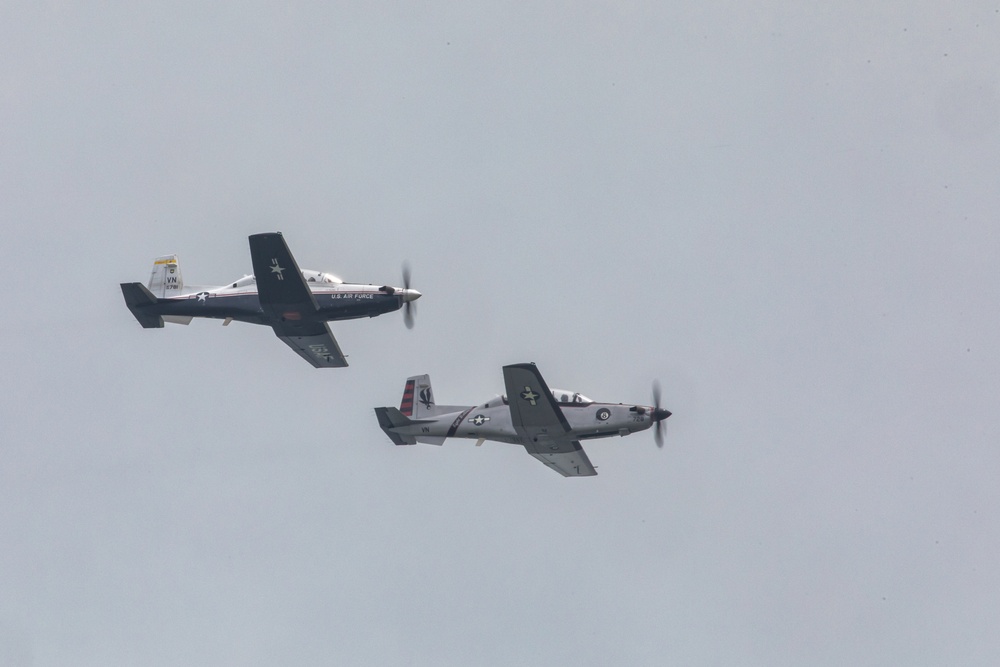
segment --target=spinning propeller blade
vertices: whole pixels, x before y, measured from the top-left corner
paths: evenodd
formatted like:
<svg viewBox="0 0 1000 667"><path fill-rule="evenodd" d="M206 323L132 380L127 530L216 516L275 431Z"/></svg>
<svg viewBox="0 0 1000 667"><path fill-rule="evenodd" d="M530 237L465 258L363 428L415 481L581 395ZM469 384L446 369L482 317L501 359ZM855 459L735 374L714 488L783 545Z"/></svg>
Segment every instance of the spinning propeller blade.
<svg viewBox="0 0 1000 667"><path fill-rule="evenodd" d="M663 422L666 419L672 414L669 410L664 409L660 407L661 394L659 382L654 381L652 389L653 401L653 408L652 418L655 423L654 437L656 444L659 448L663 448L663 440L665 429Z"/></svg>
<svg viewBox="0 0 1000 667"><path fill-rule="evenodd" d="M404 303L404 322L407 328L412 329L414 325L415 307L413 300L406 300ZM403 286L405 290L410 290L411 273L410 268L408 263L404 263L402 269Z"/></svg>

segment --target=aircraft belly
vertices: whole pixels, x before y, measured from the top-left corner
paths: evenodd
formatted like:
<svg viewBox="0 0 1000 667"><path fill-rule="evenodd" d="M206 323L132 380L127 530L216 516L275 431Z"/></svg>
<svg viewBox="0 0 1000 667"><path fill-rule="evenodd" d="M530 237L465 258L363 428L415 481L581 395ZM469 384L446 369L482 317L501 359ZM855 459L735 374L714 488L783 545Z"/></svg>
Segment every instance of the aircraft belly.
<svg viewBox="0 0 1000 667"><path fill-rule="evenodd" d="M183 317L217 318L220 319L228 317L239 320L251 320L260 321L261 317L260 313L243 311L232 308L216 307L182 307L164 309L160 312L164 315L173 315Z"/></svg>
<svg viewBox="0 0 1000 667"><path fill-rule="evenodd" d="M497 429L475 429L463 428L453 436L458 437L472 439L481 439L516 444L521 444L520 438L511 431L504 431Z"/></svg>

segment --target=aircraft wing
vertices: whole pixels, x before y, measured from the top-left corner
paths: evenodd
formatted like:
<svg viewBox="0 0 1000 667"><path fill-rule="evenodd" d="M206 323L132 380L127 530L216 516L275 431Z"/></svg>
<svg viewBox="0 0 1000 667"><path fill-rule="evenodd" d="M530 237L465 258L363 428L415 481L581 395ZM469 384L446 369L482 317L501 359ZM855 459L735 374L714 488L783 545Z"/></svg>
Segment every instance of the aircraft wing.
<svg viewBox="0 0 1000 667"><path fill-rule="evenodd" d="M580 444L573 436L569 424L537 368L534 364L516 364L503 367L504 379L513 425L528 453L565 476L590 476L598 474Z"/></svg>
<svg viewBox="0 0 1000 667"><path fill-rule="evenodd" d="M570 445L576 449L569 451L552 452L546 451L533 451L529 448L528 450L530 454L552 469L567 477L578 476L593 476L598 474L578 441L571 441Z"/></svg>
<svg viewBox="0 0 1000 667"><path fill-rule="evenodd" d="M249 241L252 263L260 302L265 311L273 315L280 315L292 320L297 315L301 316L301 312L316 312L318 306L297 264L280 232L250 235Z"/></svg>
<svg viewBox="0 0 1000 667"><path fill-rule="evenodd" d="M340 367L347 367L348 363L326 322L281 322L271 325L277 336L303 358L317 368Z"/></svg>

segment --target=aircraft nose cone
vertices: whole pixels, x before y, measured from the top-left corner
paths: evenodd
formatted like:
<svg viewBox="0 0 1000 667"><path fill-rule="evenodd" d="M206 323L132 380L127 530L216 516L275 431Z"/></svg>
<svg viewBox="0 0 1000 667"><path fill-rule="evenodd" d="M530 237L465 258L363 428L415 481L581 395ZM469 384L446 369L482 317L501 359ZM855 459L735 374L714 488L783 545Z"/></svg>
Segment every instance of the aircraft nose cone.
<svg viewBox="0 0 1000 667"><path fill-rule="evenodd" d="M658 422L663 420L667 418L673 414L668 410L659 408L655 408L653 412L652 418L654 422Z"/></svg>
<svg viewBox="0 0 1000 667"><path fill-rule="evenodd" d="M419 299L422 295L419 291L412 289L405 289L401 291L404 302L411 302Z"/></svg>

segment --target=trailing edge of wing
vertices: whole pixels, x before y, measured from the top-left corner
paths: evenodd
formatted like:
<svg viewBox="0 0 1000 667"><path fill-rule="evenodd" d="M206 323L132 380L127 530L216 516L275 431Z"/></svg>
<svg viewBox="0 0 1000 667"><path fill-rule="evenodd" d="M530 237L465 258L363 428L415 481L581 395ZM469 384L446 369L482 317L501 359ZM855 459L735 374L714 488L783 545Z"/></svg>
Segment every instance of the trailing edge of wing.
<svg viewBox="0 0 1000 667"><path fill-rule="evenodd" d="M281 311L300 309L312 312L318 309L318 305L284 239L280 232L250 235L249 242L252 262L261 306L273 314L288 314Z"/></svg>

